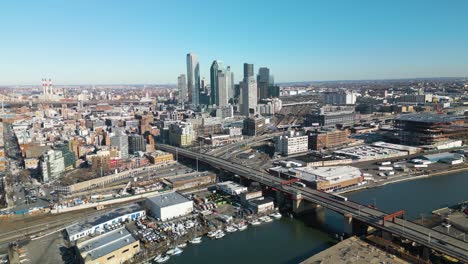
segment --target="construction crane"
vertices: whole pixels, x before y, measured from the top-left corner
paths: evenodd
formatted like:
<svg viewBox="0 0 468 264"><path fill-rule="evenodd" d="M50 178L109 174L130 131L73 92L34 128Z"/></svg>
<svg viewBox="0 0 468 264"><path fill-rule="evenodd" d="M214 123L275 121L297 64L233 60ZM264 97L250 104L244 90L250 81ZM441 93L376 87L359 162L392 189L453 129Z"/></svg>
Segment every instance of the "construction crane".
<svg viewBox="0 0 468 264"><path fill-rule="evenodd" d="M438 115L439 114L444 114L444 109L440 107L439 103L438 98L434 96L432 100L435 105L435 109Z"/></svg>

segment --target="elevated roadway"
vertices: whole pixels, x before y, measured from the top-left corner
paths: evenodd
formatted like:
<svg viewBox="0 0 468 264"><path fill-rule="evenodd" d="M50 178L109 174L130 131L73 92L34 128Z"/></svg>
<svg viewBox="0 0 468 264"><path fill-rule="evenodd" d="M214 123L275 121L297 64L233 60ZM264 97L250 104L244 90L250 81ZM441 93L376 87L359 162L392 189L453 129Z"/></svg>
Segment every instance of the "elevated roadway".
<svg viewBox="0 0 468 264"><path fill-rule="evenodd" d="M404 219L395 218L394 222L389 221L383 222L383 217L388 215L387 213L352 201L344 201L336 199L335 195L318 191L308 188L303 188L290 185L286 186L281 185L282 179L273 176L265 172L243 166L220 158L198 153L168 145L159 144L157 148L170 152L192 159L197 159L212 166L258 182L267 186L273 187L279 190L293 195L300 194L305 200L332 210L373 227L389 233L399 237L408 239L418 244L462 261L468 264L468 243Z"/></svg>

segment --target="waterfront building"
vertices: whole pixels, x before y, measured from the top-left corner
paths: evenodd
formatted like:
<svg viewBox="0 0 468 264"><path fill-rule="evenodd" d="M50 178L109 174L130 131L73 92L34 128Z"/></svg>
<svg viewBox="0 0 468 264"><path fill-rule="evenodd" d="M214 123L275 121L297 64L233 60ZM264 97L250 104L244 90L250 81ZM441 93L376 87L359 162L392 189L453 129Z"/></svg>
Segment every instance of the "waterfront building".
<svg viewBox="0 0 468 264"><path fill-rule="evenodd" d="M97 237L91 238L76 245L79 253L80 261L85 264L120 264L132 259L137 254L140 252L140 241L134 237L132 235L124 226L106 233Z"/></svg>
<svg viewBox="0 0 468 264"><path fill-rule="evenodd" d="M67 234L68 240L72 242L90 235L99 234L105 232L107 226L112 225L118 223L123 223L130 220L134 221L135 220L146 216L146 212L137 204L133 204L131 205L117 208L107 212L103 214L95 215L87 217L85 220L69 226L65 228Z"/></svg>
<svg viewBox="0 0 468 264"><path fill-rule="evenodd" d="M318 190L323 191L333 191L361 184L363 180L361 171L358 168L350 166L343 166L321 167L307 166L309 167L298 167L290 169L289 172L293 173L293 176L300 179L306 184Z"/></svg>
<svg viewBox="0 0 468 264"><path fill-rule="evenodd" d="M169 220L190 214L193 210L193 202L177 192L173 192L164 194L150 197L145 200L145 205L148 209L152 216L163 221Z"/></svg>

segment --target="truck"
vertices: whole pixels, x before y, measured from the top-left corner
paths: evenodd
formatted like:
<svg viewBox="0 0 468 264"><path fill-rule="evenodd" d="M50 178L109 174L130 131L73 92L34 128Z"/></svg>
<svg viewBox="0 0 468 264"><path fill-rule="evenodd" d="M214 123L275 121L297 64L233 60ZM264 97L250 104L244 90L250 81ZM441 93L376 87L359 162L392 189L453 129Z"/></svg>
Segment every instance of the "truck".
<svg viewBox="0 0 468 264"><path fill-rule="evenodd" d="M381 161L383 162L379 162L379 165L385 166L390 165L393 163L390 161Z"/></svg>
<svg viewBox="0 0 468 264"><path fill-rule="evenodd" d="M389 171L393 170L393 167L386 167L382 166L377 169L380 171Z"/></svg>

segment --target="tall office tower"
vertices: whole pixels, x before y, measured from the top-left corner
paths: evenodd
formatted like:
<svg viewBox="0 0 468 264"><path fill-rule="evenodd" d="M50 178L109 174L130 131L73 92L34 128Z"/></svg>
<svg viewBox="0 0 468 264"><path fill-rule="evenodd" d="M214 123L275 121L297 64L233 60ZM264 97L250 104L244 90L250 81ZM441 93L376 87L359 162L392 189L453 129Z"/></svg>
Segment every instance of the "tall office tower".
<svg viewBox="0 0 468 264"><path fill-rule="evenodd" d="M178 77L178 83L179 99L179 103L183 103L187 102L188 98L187 91L187 84L186 75L184 74L180 74Z"/></svg>
<svg viewBox="0 0 468 264"><path fill-rule="evenodd" d="M210 104L213 105L219 105L219 99L218 101L219 95L218 97L219 90L217 86L218 78L218 73L220 70L224 70L224 66L222 61L214 60L210 68L210 77L211 91L211 95L210 93L211 100Z"/></svg>
<svg viewBox="0 0 468 264"><path fill-rule="evenodd" d="M197 55L192 53L188 53L190 54L187 54L187 81L188 99L194 106L198 106L199 104L200 82L200 68Z"/></svg>
<svg viewBox="0 0 468 264"><path fill-rule="evenodd" d="M220 69L222 70L218 70L217 77L217 81L216 85L217 89L217 101L216 99L217 104L216 105L220 107L226 107L228 104L229 99L228 96L228 91L231 81L230 83L230 79L231 73L227 71L229 70Z"/></svg>
<svg viewBox="0 0 468 264"><path fill-rule="evenodd" d="M201 92L205 93L206 95L206 81L204 77L201 79L200 89L201 87Z"/></svg>
<svg viewBox="0 0 468 264"><path fill-rule="evenodd" d="M253 64L244 63L244 80L248 78L249 77L255 76L254 75L254 68Z"/></svg>
<svg viewBox="0 0 468 264"><path fill-rule="evenodd" d="M260 69L259 67L259 72L257 77L258 93L257 92L259 99L264 99L269 97L268 94L268 87L270 86L269 81L269 69L265 67L261 67Z"/></svg>
<svg viewBox="0 0 468 264"><path fill-rule="evenodd" d="M257 85L256 80L254 76L251 76L247 78L242 82L241 94L242 92L242 114L246 116L250 116L255 114L256 113L257 103Z"/></svg>
<svg viewBox="0 0 468 264"><path fill-rule="evenodd" d="M230 66L227 66L226 70L226 74L229 79L228 82L227 93L227 97L228 101L234 98L235 91L234 90L234 74L231 70Z"/></svg>

